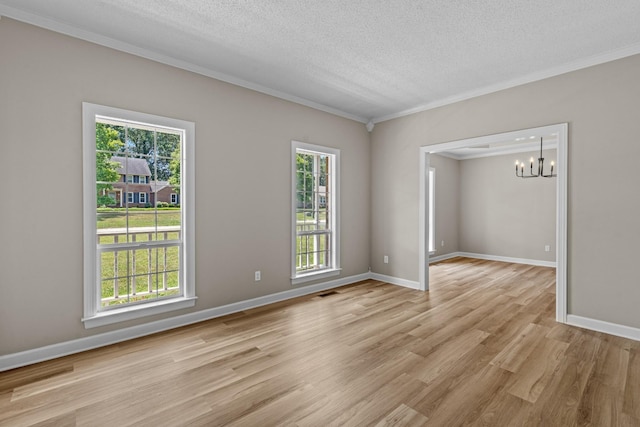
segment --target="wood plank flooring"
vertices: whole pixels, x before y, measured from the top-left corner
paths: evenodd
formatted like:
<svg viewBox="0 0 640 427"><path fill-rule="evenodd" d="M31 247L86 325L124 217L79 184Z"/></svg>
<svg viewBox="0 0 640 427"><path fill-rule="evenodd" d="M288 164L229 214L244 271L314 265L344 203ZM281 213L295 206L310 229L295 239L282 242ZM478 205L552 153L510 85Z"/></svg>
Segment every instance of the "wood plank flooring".
<svg viewBox="0 0 640 427"><path fill-rule="evenodd" d="M236 314L171 331L11 371L0 373L0 426L329 426L333 425L358 426L640 426L640 343L555 323L555 269L461 258L456 258L430 266L432 290L424 293L371 280L341 288L326 296L313 295Z"/></svg>

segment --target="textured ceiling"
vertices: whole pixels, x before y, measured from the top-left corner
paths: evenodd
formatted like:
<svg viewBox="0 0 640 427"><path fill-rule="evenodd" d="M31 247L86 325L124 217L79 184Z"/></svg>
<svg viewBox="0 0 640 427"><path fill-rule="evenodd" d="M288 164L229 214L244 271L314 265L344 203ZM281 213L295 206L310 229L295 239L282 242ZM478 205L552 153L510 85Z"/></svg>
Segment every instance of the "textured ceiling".
<svg viewBox="0 0 640 427"><path fill-rule="evenodd" d="M444 0L217 0L0 0L0 14L154 59L365 122L369 120L378 121L508 87L640 52L640 0L494 0L472 1Z"/></svg>

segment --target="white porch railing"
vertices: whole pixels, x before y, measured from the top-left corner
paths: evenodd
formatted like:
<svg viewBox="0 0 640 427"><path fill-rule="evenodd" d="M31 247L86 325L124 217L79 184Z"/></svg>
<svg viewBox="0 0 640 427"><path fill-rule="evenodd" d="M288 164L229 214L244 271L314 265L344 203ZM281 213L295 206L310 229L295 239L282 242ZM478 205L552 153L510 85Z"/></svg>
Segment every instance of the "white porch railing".
<svg viewBox="0 0 640 427"><path fill-rule="evenodd" d="M129 298L135 301L144 300L154 297L159 297L161 292L167 292L179 290L179 261L177 268L170 268L168 261L168 252L177 246L180 257L182 248L180 237L181 226L160 226L158 227L115 228L97 229L97 237L98 261L100 274L101 288L107 280L112 280L113 285L111 295L101 297L101 307L107 307L113 303L123 298ZM129 265L119 266L119 252L129 252ZM103 265L103 254L113 252L113 265ZM119 283L123 280L129 281L127 295L121 295ZM169 284L168 275L178 272L178 283L173 285ZM146 279L145 290L138 290L138 281ZM112 269L113 273L105 278L105 269ZM154 263L154 250L157 258L159 251L160 259ZM140 259L140 251L145 252L144 259ZM126 274L121 273L120 268L126 268Z"/></svg>

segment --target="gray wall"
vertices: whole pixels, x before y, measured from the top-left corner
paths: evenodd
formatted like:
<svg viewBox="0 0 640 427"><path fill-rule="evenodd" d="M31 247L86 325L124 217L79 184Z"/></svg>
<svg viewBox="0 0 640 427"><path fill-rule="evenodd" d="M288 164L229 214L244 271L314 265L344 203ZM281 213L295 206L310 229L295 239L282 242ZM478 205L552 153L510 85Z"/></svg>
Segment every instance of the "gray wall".
<svg viewBox="0 0 640 427"><path fill-rule="evenodd" d="M440 256L459 251L460 207L460 161L450 158L435 154L430 154L430 166L435 169L435 197L434 201L435 207L435 253L431 256Z"/></svg>
<svg viewBox="0 0 640 427"><path fill-rule="evenodd" d="M487 255L510 257L555 262L556 178L521 179L515 176L514 166L515 158L528 164L529 157L539 158L539 152L530 152L464 160L460 161L460 211L459 230L461 251ZM546 173L549 173L549 163L556 160L555 150L545 150L542 155L545 159ZM550 252L545 252L545 245L550 245Z"/></svg>
<svg viewBox="0 0 640 427"><path fill-rule="evenodd" d="M290 148L292 139L341 149L341 190L342 212L341 255L342 277L365 273L369 267L370 227L370 140L364 125L226 83L4 18L0 19L0 135L3 180L0 227L0 355L21 351L188 312L187 310L85 331L81 321L83 305L82 174L81 107L83 101L187 120L196 122L196 288L198 299L192 312L290 289ZM253 282L253 271L262 270L262 282Z"/></svg>
<svg viewBox="0 0 640 427"><path fill-rule="evenodd" d="M615 61L377 124L372 134L372 167L376 172L372 177L372 254L384 249L391 256L389 264L383 264L378 256L371 259L373 271L414 281L418 281L418 183L420 146L564 122L569 122L568 163L568 313L634 327L640 327L637 304L640 298L636 267L637 242L640 231L640 200L634 170L640 154L640 122L637 118L640 95L640 55Z"/></svg>

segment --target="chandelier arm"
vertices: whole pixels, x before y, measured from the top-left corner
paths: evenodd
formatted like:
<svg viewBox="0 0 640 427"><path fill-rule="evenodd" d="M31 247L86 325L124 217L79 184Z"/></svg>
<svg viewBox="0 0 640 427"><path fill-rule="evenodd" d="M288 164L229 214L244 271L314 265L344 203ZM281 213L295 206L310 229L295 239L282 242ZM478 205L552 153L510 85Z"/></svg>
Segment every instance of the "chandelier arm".
<svg viewBox="0 0 640 427"><path fill-rule="evenodd" d="M540 165L538 165L538 172L535 176L533 173L533 165L531 162L530 171L530 176L533 177L538 177L540 174Z"/></svg>

